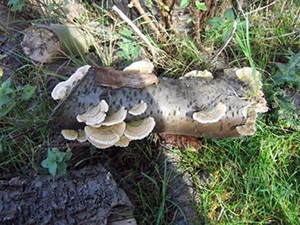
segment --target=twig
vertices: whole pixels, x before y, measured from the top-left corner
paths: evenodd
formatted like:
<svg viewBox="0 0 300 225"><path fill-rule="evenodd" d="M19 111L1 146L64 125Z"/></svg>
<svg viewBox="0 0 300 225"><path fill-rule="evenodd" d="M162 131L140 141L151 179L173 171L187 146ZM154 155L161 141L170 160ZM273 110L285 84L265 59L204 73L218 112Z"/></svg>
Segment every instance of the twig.
<svg viewBox="0 0 300 225"><path fill-rule="evenodd" d="M139 36L147 45L150 50L152 54L153 55L157 55L157 50L150 42L146 37L138 28L122 11L114 5L112 8L124 21L128 23L132 28Z"/></svg>
<svg viewBox="0 0 300 225"><path fill-rule="evenodd" d="M81 143L74 143L60 144L54 145L56 144L52 145L43 145L40 147L45 148L63 148L68 147L72 148L79 147L88 146L92 145L88 142L85 142Z"/></svg>
<svg viewBox="0 0 300 225"><path fill-rule="evenodd" d="M135 7L139 12L145 21L149 23L150 28L154 31L157 37L161 36L160 35L160 33L158 29L154 24L152 21L141 6L139 2L139 0L132 0L132 2Z"/></svg>
<svg viewBox="0 0 300 225"><path fill-rule="evenodd" d="M271 37L268 37L264 39L266 40L270 40L283 37L292 35L297 34L299 34L300 32L300 30L296 30L289 33L286 33L284 34Z"/></svg>
<svg viewBox="0 0 300 225"><path fill-rule="evenodd" d="M258 11L262 10L271 6L275 4L281 0L276 0L271 3L263 7L259 8L256 9L245 14L246 15L248 15Z"/></svg>
<svg viewBox="0 0 300 225"><path fill-rule="evenodd" d="M233 37L237 27L237 23L238 24L236 20L233 25L233 28L230 34L225 42L219 50L218 50L216 54L209 59L209 62L213 62L222 52L227 46Z"/></svg>

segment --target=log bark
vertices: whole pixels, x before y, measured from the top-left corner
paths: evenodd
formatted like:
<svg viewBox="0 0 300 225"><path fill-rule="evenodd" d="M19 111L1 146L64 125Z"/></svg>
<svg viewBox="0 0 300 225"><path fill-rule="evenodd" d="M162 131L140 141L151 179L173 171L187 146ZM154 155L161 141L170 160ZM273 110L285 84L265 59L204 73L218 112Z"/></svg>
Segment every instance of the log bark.
<svg viewBox="0 0 300 225"><path fill-rule="evenodd" d="M260 108L265 106L265 102L261 90L254 94L251 85L237 78L235 74L235 69L226 71L222 74L214 73L214 79L209 80L204 78L191 77L180 80L168 78L160 78L157 85L150 85L143 88L132 88L124 87L117 89L113 89L105 84L101 85L101 76L106 73L111 73L112 69L98 68L92 67L78 84L74 87L69 95L58 104L50 118L49 126L58 129L83 129L84 125L76 120L76 116L87 111L89 106L96 106L101 100L105 100L113 111L117 111L123 106L128 110L134 105L142 101L146 102L148 108L140 117L142 118L153 117L156 123L154 131L160 133L177 134L206 137L236 137L253 134L255 129L255 123L257 112L261 112ZM214 107L219 103L226 105L226 110L223 116L217 122L202 123L193 119L193 113L201 112ZM132 120L132 116L128 115L125 122Z"/></svg>
<svg viewBox="0 0 300 225"><path fill-rule="evenodd" d="M71 172L66 176L53 178L52 176L37 176L33 178L27 178L15 177L8 181L2 181L0 184L0 223L3 224L107 224L108 218L115 214L124 215L124 218L135 222L131 215L133 208L131 203L123 190L118 188L110 173L105 170L101 165L96 167L88 167L81 170Z"/></svg>

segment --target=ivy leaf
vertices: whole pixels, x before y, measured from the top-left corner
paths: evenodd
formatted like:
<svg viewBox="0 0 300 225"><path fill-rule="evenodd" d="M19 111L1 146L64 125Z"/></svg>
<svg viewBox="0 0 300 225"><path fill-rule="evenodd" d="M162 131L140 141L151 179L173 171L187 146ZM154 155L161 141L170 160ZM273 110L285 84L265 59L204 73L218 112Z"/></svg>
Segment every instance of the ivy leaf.
<svg viewBox="0 0 300 225"><path fill-rule="evenodd" d="M19 10L20 12L25 4L26 0L9 0L8 5L12 5L11 11L17 11Z"/></svg>
<svg viewBox="0 0 300 225"><path fill-rule="evenodd" d="M57 164L57 171L59 175L65 175L66 174L67 164L64 162Z"/></svg>
<svg viewBox="0 0 300 225"><path fill-rule="evenodd" d="M62 152L57 148L51 148L53 149L48 149L48 154L46 159L42 161L41 166L47 169L52 176L56 176L56 174L62 175L66 174L67 165L66 162L67 161L71 159L72 153L70 152Z"/></svg>
<svg viewBox="0 0 300 225"><path fill-rule="evenodd" d="M207 10L206 4L203 2L196 1L195 4L196 8L200 10L205 11Z"/></svg>
<svg viewBox="0 0 300 225"><path fill-rule="evenodd" d="M218 17L214 17L210 19L205 22L206 25L210 25L214 27L212 28L217 28L217 29L226 25L226 23L222 18Z"/></svg>
<svg viewBox="0 0 300 225"><path fill-rule="evenodd" d="M185 8L190 4L190 0L181 0L180 8L181 6L181 8Z"/></svg>
<svg viewBox="0 0 300 225"><path fill-rule="evenodd" d="M234 11L230 8L228 8L225 12L224 14L224 18L228 21L233 21L235 19L235 15Z"/></svg>
<svg viewBox="0 0 300 225"><path fill-rule="evenodd" d="M55 176L57 172L57 164L58 163L54 162L52 163L51 163L48 169L50 174L53 176Z"/></svg>

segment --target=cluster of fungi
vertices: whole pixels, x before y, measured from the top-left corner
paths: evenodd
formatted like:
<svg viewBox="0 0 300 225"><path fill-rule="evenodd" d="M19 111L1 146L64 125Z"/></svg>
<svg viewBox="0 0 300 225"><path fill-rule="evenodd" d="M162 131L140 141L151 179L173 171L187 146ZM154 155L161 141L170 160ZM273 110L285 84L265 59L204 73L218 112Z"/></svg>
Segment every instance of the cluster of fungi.
<svg viewBox="0 0 300 225"><path fill-rule="evenodd" d="M116 113L113 109L109 109L109 106L105 100L101 100L97 106L90 106L86 112L76 116L77 121L81 123L85 123L84 129L74 130L65 129L61 130L61 133L66 140L76 140L80 142L88 141L97 148L102 149L108 148L112 146L123 147L127 147L131 140L140 140L148 136L152 131L155 126L154 118L150 117L141 119L140 115L146 111L147 105L143 100L138 104L133 105L130 109L126 109L123 105ZM68 80L58 83L52 91L52 98L56 100L60 100L64 98L89 70L90 66L86 65L79 68ZM143 60L134 63L124 69L124 71L137 71L147 73L151 73L153 69L153 64ZM126 124L125 120L128 113L134 119Z"/></svg>

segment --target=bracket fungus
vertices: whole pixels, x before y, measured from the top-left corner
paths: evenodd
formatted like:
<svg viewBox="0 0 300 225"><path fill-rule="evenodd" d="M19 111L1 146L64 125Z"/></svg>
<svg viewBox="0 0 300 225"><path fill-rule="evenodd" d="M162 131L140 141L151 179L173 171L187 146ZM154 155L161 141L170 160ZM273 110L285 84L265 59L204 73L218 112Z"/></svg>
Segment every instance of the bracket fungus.
<svg viewBox="0 0 300 225"><path fill-rule="evenodd" d="M131 123L126 124L126 129L124 133L124 135L128 138L132 140L140 140L146 137L153 131L155 124L155 122L153 118L152 117L148 117L148 118L138 120L130 122Z"/></svg>
<svg viewBox="0 0 300 225"><path fill-rule="evenodd" d="M61 130L61 133L65 139L70 140L76 140L78 136L78 134L76 130L72 130L65 129Z"/></svg>
<svg viewBox="0 0 300 225"><path fill-rule="evenodd" d="M240 70L235 68L218 72L214 76L208 71L198 71L187 74L188 79L157 78L154 74L145 72L150 72L137 67L134 72L134 66L129 67L131 71L119 71L109 68L90 67L79 82L71 89L69 94L61 101L50 116L49 125L54 128L61 129L84 130L87 140L98 148L106 148L112 146L126 147L131 140L143 139L152 132L168 134L188 135L198 137L213 137L217 138L236 137L251 135L255 132L255 124L258 113L266 112L267 108L265 99L261 90L262 87L259 74L254 76L251 68L244 68ZM258 90L254 92L253 84L257 84Z"/></svg>
<svg viewBox="0 0 300 225"><path fill-rule="evenodd" d="M196 78L209 79L207 80L213 79L213 77L212 73L206 70L202 71L198 70L194 70L192 71L191 71L187 73L181 78L179 79L184 79L194 77L192 78Z"/></svg>
<svg viewBox="0 0 300 225"><path fill-rule="evenodd" d="M108 110L108 105L105 100L101 100L97 106L90 106L86 112L82 114L76 116L78 122L85 122L87 126L88 125L95 125L99 124L104 121L105 117L106 117L106 113Z"/></svg>
<svg viewBox="0 0 300 225"><path fill-rule="evenodd" d="M108 111L108 113L105 119L101 124L107 126L115 125L116 124L120 123L125 120L127 114L127 110L122 106L120 110L116 112L112 112Z"/></svg>
<svg viewBox="0 0 300 225"><path fill-rule="evenodd" d="M77 131L78 135L76 139L76 140L80 142L84 142L88 140L87 139L85 132L83 130L79 130Z"/></svg>
<svg viewBox="0 0 300 225"><path fill-rule="evenodd" d="M51 95L54 100L60 100L64 98L69 94L72 89L77 83L77 82L81 80L82 78L87 72L91 66L87 65L86 65L77 69L75 73L73 74L65 81L58 83L52 91Z"/></svg>
<svg viewBox="0 0 300 225"><path fill-rule="evenodd" d="M201 123L205 124L206 123L213 123L217 122L225 115L226 111L226 105L222 103L218 103L216 106L212 106L205 110L200 111L193 114L193 119Z"/></svg>
<svg viewBox="0 0 300 225"><path fill-rule="evenodd" d="M133 106L132 107L128 112L130 114L135 116L140 115L145 112L147 108L147 104L142 100L140 103Z"/></svg>

